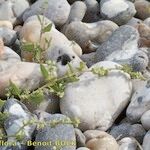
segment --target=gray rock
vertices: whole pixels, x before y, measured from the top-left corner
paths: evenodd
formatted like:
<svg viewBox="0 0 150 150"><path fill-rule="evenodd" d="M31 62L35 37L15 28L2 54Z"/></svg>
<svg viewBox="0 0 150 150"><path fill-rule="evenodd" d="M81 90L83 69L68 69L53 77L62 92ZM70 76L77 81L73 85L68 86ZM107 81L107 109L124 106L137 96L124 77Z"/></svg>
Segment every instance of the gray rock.
<svg viewBox="0 0 150 150"><path fill-rule="evenodd" d="M75 130L77 144L77 147L82 147L83 146L84 148L86 140L86 139L84 135L81 130L80 131L77 127Z"/></svg>
<svg viewBox="0 0 150 150"><path fill-rule="evenodd" d="M145 19L143 23L150 27L150 17L146 19Z"/></svg>
<svg viewBox="0 0 150 150"><path fill-rule="evenodd" d="M142 143L143 139L144 135L145 137L146 132L142 126L143 125L137 124L132 125L128 123L124 123L122 124L121 124L117 126L112 127L111 131L110 132L111 135L116 139L121 139L125 137L133 137L140 143Z"/></svg>
<svg viewBox="0 0 150 150"><path fill-rule="evenodd" d="M116 23L119 25L121 25L125 24L135 15L136 11L133 3L125 0L113 1L115 0L101 0L100 4L101 10L101 14L103 18L114 21Z"/></svg>
<svg viewBox="0 0 150 150"><path fill-rule="evenodd" d="M137 143L136 139L129 137L127 137L122 139L118 142L119 146L119 150L142 150L142 148L138 142Z"/></svg>
<svg viewBox="0 0 150 150"><path fill-rule="evenodd" d="M95 52L94 52L87 54L83 54L81 57L81 59L85 62L88 67L92 67L90 66L94 65L95 61Z"/></svg>
<svg viewBox="0 0 150 150"><path fill-rule="evenodd" d="M85 5L86 3L87 9L87 10L83 20L85 22L90 22L88 23L96 22L100 20L100 8L99 3L95 0L84 0Z"/></svg>
<svg viewBox="0 0 150 150"><path fill-rule="evenodd" d="M15 42L17 38L17 36L16 31L12 30L8 28L0 28L0 36L3 40L5 45L8 46L10 46L15 43Z"/></svg>
<svg viewBox="0 0 150 150"><path fill-rule="evenodd" d="M127 104L131 95L132 87L130 79L128 75L122 72L115 70L117 71L110 71L110 73L105 77L99 77L91 72L86 72L79 77L79 81L77 82L71 83L67 86L65 91L65 95L61 101L60 102L60 108L62 113L70 117L71 118L77 117L82 122L79 126L80 129L84 131L88 129L94 129L107 130L125 107ZM104 61L94 65L93 68L96 67L113 68L115 69L118 64L116 63ZM118 89L115 93L113 89Z"/></svg>
<svg viewBox="0 0 150 150"><path fill-rule="evenodd" d="M37 132L35 141L38 141L43 142L47 141L52 142L48 145L50 146L37 146L36 145L35 150L53 150L55 148L61 148L63 150L74 150L76 149L76 145L75 132L73 126L74 125L68 124L67 125L67 121L71 120L65 116L61 114L49 115L51 114L45 114L45 117L41 116L40 117L39 119L42 121L46 121L51 122L49 123L60 121L64 123L60 123L56 124L56 126L51 127L50 124L47 125L43 128L38 130Z"/></svg>
<svg viewBox="0 0 150 150"><path fill-rule="evenodd" d="M1 0L0 3L0 20L8 20L12 22L14 24L15 22L16 24L18 19L20 20L22 17L23 12L29 7L29 2L26 0L21 0L23 1L17 0L6 0L8 1L4 0Z"/></svg>
<svg viewBox="0 0 150 150"><path fill-rule="evenodd" d="M147 86L145 86L141 88L136 92L133 95L130 103L127 109L126 114L128 118L129 118L131 122L138 122L143 114L144 113L150 109L150 93L149 95L150 91L150 81L148 81L146 85Z"/></svg>
<svg viewBox="0 0 150 150"><path fill-rule="evenodd" d="M133 17L133 18L129 20L126 24L127 25L133 26L134 27L143 22L141 21L143 20L141 20L137 18Z"/></svg>
<svg viewBox="0 0 150 150"><path fill-rule="evenodd" d="M97 50L98 47L104 42L108 40L108 39L117 28L118 30L118 25L111 21L107 20L102 20L104 21L100 21L91 23L86 23L79 21L75 21L71 23L67 26L65 31L64 32L64 33L69 40L72 40L78 43L81 47L84 53L89 53Z"/></svg>
<svg viewBox="0 0 150 150"><path fill-rule="evenodd" d="M73 21L82 21L82 19L83 19L87 9L87 7L84 2L80 1L78 1L74 2L71 6L71 9L68 20L69 23Z"/></svg>
<svg viewBox="0 0 150 150"><path fill-rule="evenodd" d="M36 125L32 124L32 125L30 124L26 126L22 129L23 133L24 133L23 138L21 142L25 143L23 144L21 144L15 137L11 137L11 135L15 135L24 124L24 122L28 122L28 121L37 119L36 116L30 113L25 105L15 99L12 98L7 100L2 109L2 113L8 113L9 115L5 122L4 123L4 128L6 132L8 137L7 141L10 142L17 142L17 146L13 149L18 150L20 149L18 148L23 146L24 147L23 150L26 149L25 146L26 148L25 144L27 141L32 139L32 135L35 129Z"/></svg>
<svg viewBox="0 0 150 150"><path fill-rule="evenodd" d="M144 135L145 137L146 132L142 125L140 124L135 124L131 126L129 136L131 137L133 137L140 143L144 142L143 141Z"/></svg>
<svg viewBox="0 0 150 150"><path fill-rule="evenodd" d="M25 21L28 17L35 15L41 15L43 14L52 21L58 26L60 26L64 24L67 20L70 12L70 6L68 2L66 1L68 0L49 0L45 2L43 0L39 0L37 1L32 5L31 6L29 9L27 9L23 16L23 20Z"/></svg>
<svg viewBox="0 0 150 150"><path fill-rule="evenodd" d="M146 130L149 130L150 128L150 110L147 111L143 114L141 118L141 122L143 126Z"/></svg>
<svg viewBox="0 0 150 150"><path fill-rule="evenodd" d="M124 138L124 137L128 137L129 135L130 129L132 125L128 123L123 123L121 124L116 126L114 125L111 129L110 133L114 138L118 140Z"/></svg>
<svg viewBox="0 0 150 150"><path fill-rule="evenodd" d="M99 48L97 49L96 54L96 61L98 62L104 60L108 60L117 62L123 64L124 62L128 62L138 51L138 44L139 36L138 31L134 28L130 26L126 25L122 26L120 28L113 32L113 34L109 37L107 41L101 44Z"/></svg>
<svg viewBox="0 0 150 150"><path fill-rule="evenodd" d="M142 143L143 150L149 150L150 146L150 129L146 134L143 141L143 145Z"/></svg>

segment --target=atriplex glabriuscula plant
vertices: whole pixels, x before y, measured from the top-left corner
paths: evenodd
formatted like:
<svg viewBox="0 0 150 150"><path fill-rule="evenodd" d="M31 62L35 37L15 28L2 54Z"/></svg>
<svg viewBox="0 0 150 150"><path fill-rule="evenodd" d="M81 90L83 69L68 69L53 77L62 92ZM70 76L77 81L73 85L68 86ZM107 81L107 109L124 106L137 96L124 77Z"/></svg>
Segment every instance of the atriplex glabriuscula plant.
<svg viewBox="0 0 150 150"><path fill-rule="evenodd" d="M45 49L42 49L40 45L43 33L50 32L52 27L52 24L47 24L45 27L44 15L43 17L39 16L37 16L41 26L40 38L38 43L22 43L21 47L23 51L27 51L33 54L33 62L40 63L40 66L41 72L45 80L45 81L44 85L33 91L25 90L20 89L16 84L11 81L10 80L10 85L8 89L7 95L7 98L15 97L20 99L20 101L29 101L37 105L41 103L43 101L44 97L44 91L47 90L51 93L55 94L61 98L64 96L64 91L67 84L71 82L75 82L79 80L78 75L84 73L85 71L85 67L86 65L82 62L81 62L79 67L75 69L74 70L70 64L68 64L68 71L63 77L59 77L54 73L58 70L57 69L55 62L50 61L44 61L44 53L46 49L50 46L50 39L45 39L45 43L46 43ZM138 72L134 72L129 66L125 65L123 67L119 67L115 69L106 69L102 67L98 67L91 69L93 70L88 70L95 74L96 74L100 77L107 76L110 70L120 70L125 72L129 74L132 78L144 80L143 76ZM22 127L19 129L15 135L12 135L12 137L16 137L16 140L21 141L24 137L24 128L29 125L35 125L41 128L46 127L44 126L48 124L52 127L54 127L58 124L63 123L65 124L65 122L59 121L46 122L42 121L43 122L39 121L32 119L34 120L26 121L24 122ZM3 122L8 118L9 114L1 113L0 114L0 125L3 125ZM67 123L76 125L76 126L81 122L77 119L74 121L67 122ZM4 103L4 101L0 101L0 102L1 107ZM47 0L44 4L44 9L47 4ZM5 137L8 138L8 136Z"/></svg>

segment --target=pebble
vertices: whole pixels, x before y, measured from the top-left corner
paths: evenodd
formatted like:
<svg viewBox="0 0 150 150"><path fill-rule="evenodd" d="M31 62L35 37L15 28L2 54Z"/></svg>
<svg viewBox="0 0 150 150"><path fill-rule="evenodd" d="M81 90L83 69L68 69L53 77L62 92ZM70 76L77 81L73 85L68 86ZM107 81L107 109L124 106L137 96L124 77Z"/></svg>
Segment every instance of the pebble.
<svg viewBox="0 0 150 150"><path fill-rule="evenodd" d="M1 20L0 23L0 27L5 27L10 29L13 30L13 26L11 22L6 20L6 21Z"/></svg>
<svg viewBox="0 0 150 150"><path fill-rule="evenodd" d="M79 57L82 53L82 51L79 45L76 43L72 41L70 41L60 32L53 26L50 32L45 33L42 35L42 39L40 45L46 52L45 53L45 60L50 60L55 61L58 69L58 75L61 76L65 74L68 69L68 65L66 64L70 63L73 69L79 67L81 60L78 56L79 54ZM36 16L32 16L31 18L28 18L23 27L20 33L21 41L28 42L33 42L31 43L39 42L40 34L40 30L41 26ZM33 60L32 59L32 55L25 52L23 52L22 55L22 57L29 61ZM45 41L45 37L47 40L51 40L51 42L50 46L47 46L47 44ZM49 23L52 21L50 21L46 18L45 17L45 22ZM59 45L58 43L59 41Z"/></svg>
<svg viewBox="0 0 150 150"><path fill-rule="evenodd" d="M83 146L84 148L86 140L86 139L84 135L81 130L80 130L77 128L75 128L76 139L77 143L77 147L82 147Z"/></svg>
<svg viewBox="0 0 150 150"><path fill-rule="evenodd" d="M132 125L128 123L122 123L122 124L114 126L112 128L110 132L110 133L114 138L118 140L126 137L133 137L140 143L142 143L144 137L146 133L145 129L141 126L143 125L138 124L134 124Z"/></svg>
<svg viewBox="0 0 150 150"><path fill-rule="evenodd" d="M143 126L146 130L149 130L150 128L150 110L147 111L143 114L141 118L141 122Z"/></svg>
<svg viewBox="0 0 150 150"><path fill-rule="evenodd" d="M34 4L30 6L30 8L26 10L26 11L23 15L23 19L24 21L31 16L36 15L40 15L44 14L44 16L45 16L49 19L54 22L54 24L58 26L62 26L67 21L70 11L70 6L68 2L66 1L68 0L49 0L44 2L43 0L37 0Z"/></svg>
<svg viewBox="0 0 150 150"><path fill-rule="evenodd" d="M95 54L97 53L93 52L88 54L83 54L81 57L81 59L85 62L88 67L90 67L95 64Z"/></svg>
<svg viewBox="0 0 150 150"><path fill-rule="evenodd" d="M114 150L118 150L118 146L119 147L115 139L110 135L105 132L97 130L88 130L85 132L84 133L87 139L86 143L86 147L87 147L92 150L104 150L106 149L110 150L108 149Z"/></svg>
<svg viewBox="0 0 150 150"><path fill-rule="evenodd" d="M82 122L79 126L79 128L83 131L90 129L94 129L107 130L113 123L118 116L126 106L129 101L132 91L132 87L130 79L130 77L126 74L122 72L118 71L111 71L108 75L108 76L100 78L96 75L95 75L91 72L86 72L82 74L79 78L80 79L79 81L74 83L70 83L66 88L65 92L65 96L63 98L60 102L60 108L62 113L72 118L73 117L77 117ZM114 68L119 65L116 63L111 62L107 61L105 61L94 65L91 69L95 67ZM111 89L115 89L114 88L118 90L115 92Z"/></svg>
<svg viewBox="0 0 150 150"><path fill-rule="evenodd" d="M138 33L139 31L140 37L139 46L142 47L150 47L150 27L144 24L140 24L136 27L138 28Z"/></svg>
<svg viewBox="0 0 150 150"><path fill-rule="evenodd" d="M23 125L23 124L26 120L28 123L28 121L33 119L33 120L37 119L35 115L31 114L24 104L15 99L11 98L6 101L2 109L2 113L8 113L9 115L9 116L4 123L4 127L7 134L7 136L15 135L18 131ZM24 135L22 143L23 142L27 142L27 141L32 139L32 135L34 131L36 126L34 124L32 125L28 125L24 128L23 129ZM19 148L19 146L24 145L25 147L25 144L21 144L15 137L10 137L6 140L9 142L17 142L17 144L18 150Z"/></svg>
<svg viewBox="0 0 150 150"><path fill-rule="evenodd" d="M134 93L131 99L131 101L127 109L126 113L127 117L131 120L129 121L136 123L134 122L138 122L143 114L144 113L149 110L150 104L149 93L150 87L149 89L150 85L149 87L149 82L148 80L146 86L142 87L141 88L141 89Z"/></svg>
<svg viewBox="0 0 150 150"><path fill-rule="evenodd" d="M135 7L137 12L136 15L137 17L143 20L149 17L150 17L150 8L149 10L150 6L150 2L146 0L139 0L135 2Z"/></svg>
<svg viewBox="0 0 150 150"><path fill-rule="evenodd" d="M100 5L101 14L104 19L112 20L113 21L119 25L123 25L125 24L135 15L136 11L133 3L126 0L101 0Z"/></svg>
<svg viewBox="0 0 150 150"><path fill-rule="evenodd" d="M92 22L96 22L99 21L101 16L100 15L100 8L99 3L95 0L85 0L84 3L86 4L87 8L87 10L84 17L83 22L88 22L88 23Z"/></svg>
<svg viewBox="0 0 150 150"><path fill-rule="evenodd" d="M118 62L127 62L136 54L138 50L138 46L139 34L137 30L135 28L128 25L123 25L125 26L122 26L115 31L113 33L109 38L109 39L100 45L96 52L96 61L98 62L104 60L108 60Z"/></svg>
<svg viewBox="0 0 150 150"><path fill-rule="evenodd" d="M69 40L72 40L78 43L81 47L84 53L89 53L95 51L103 42L107 41L107 40L111 35L118 27L115 23L111 21L106 20L104 21L100 21L92 23L86 23L79 21L75 21L71 23L67 26L65 31L64 32L64 33Z"/></svg>
<svg viewBox="0 0 150 150"><path fill-rule="evenodd" d="M4 1L6 0L1 0L0 5L0 20L5 20L9 21L14 24L16 24L22 20L22 16L24 11L29 7L29 4L27 0L21 0L23 1L17 0L10 0Z"/></svg>
<svg viewBox="0 0 150 150"><path fill-rule="evenodd" d="M48 150L53 150L54 147L63 149L64 150L76 150L76 144L75 133L73 125L69 124L67 124L67 121L71 120L65 116L61 114L56 114L52 115L50 114L46 114L47 116L43 118L42 114L41 113L39 119L42 121L47 121L51 123L59 121L61 121L64 123L59 123L57 124L53 127L48 124L44 128L37 130L37 132L36 136L35 141L41 141L39 142L46 141L51 141L51 143L47 146L37 146L36 145L35 150L45 150L50 149Z"/></svg>
<svg viewBox="0 0 150 150"><path fill-rule="evenodd" d="M119 146L119 150L135 150L142 149L142 148L138 142L137 143L136 139L129 137L127 137L122 139L118 142Z"/></svg>
<svg viewBox="0 0 150 150"><path fill-rule="evenodd" d="M150 27L150 17L146 18L148 19L145 19L143 23Z"/></svg>
<svg viewBox="0 0 150 150"><path fill-rule="evenodd" d="M6 46L10 46L15 43L15 42L17 38L17 36L16 31L12 30L8 28L2 27L0 27L0 38L2 38L4 42L4 43Z"/></svg>
<svg viewBox="0 0 150 150"><path fill-rule="evenodd" d="M143 148L143 150L149 150L150 146L150 141L149 143L150 139L150 129L146 134L144 138L142 146Z"/></svg>

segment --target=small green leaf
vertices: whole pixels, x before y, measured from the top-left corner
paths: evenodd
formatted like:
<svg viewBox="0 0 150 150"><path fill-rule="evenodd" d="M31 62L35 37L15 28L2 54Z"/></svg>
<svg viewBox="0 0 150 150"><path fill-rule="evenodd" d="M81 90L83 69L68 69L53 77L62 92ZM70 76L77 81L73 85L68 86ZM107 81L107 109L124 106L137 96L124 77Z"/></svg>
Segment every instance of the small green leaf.
<svg viewBox="0 0 150 150"><path fill-rule="evenodd" d="M44 94L42 90L36 90L38 91L33 91L30 95L29 93L28 99L30 102L36 105L40 104L43 100L44 98Z"/></svg>
<svg viewBox="0 0 150 150"><path fill-rule="evenodd" d="M42 72L43 77L47 80L49 77L49 73L45 66L42 64L40 64L41 74Z"/></svg>
<svg viewBox="0 0 150 150"><path fill-rule="evenodd" d="M34 48L34 44L32 43L22 43L21 47L23 51L33 52Z"/></svg>
<svg viewBox="0 0 150 150"><path fill-rule="evenodd" d="M2 108L6 101L0 99L0 108Z"/></svg>
<svg viewBox="0 0 150 150"><path fill-rule="evenodd" d="M21 92L21 91L17 85L15 85L10 79L10 85L9 89L12 95L16 96L20 96Z"/></svg>
<svg viewBox="0 0 150 150"><path fill-rule="evenodd" d="M86 68L86 64L84 62L80 62L80 66L76 69L80 72L81 72Z"/></svg>
<svg viewBox="0 0 150 150"><path fill-rule="evenodd" d="M40 15L37 15L38 21L39 19L40 24L42 24L42 21Z"/></svg>
<svg viewBox="0 0 150 150"><path fill-rule="evenodd" d="M44 27L42 31L43 33L51 31L52 25L53 24L49 24L45 27Z"/></svg>

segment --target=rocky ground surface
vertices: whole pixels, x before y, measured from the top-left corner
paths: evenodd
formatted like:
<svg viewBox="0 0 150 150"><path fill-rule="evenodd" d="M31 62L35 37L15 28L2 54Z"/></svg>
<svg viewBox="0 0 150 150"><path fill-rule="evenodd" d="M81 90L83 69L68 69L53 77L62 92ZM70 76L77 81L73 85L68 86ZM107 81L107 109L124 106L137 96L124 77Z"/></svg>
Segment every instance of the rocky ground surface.
<svg viewBox="0 0 150 150"><path fill-rule="evenodd" d="M150 47L150 0L42 0L0 0L0 104L0 150L150 150Z"/></svg>

